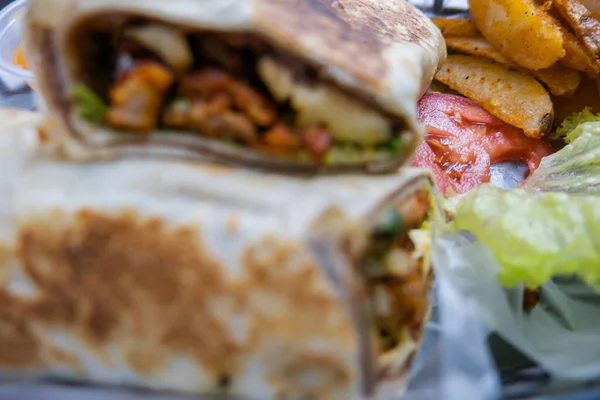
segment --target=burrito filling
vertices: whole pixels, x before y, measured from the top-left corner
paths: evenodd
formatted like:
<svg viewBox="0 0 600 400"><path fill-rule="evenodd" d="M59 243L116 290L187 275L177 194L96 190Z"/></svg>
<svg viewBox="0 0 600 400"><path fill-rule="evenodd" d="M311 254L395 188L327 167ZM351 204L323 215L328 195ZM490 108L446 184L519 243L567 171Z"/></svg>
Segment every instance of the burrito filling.
<svg viewBox="0 0 600 400"><path fill-rule="evenodd" d="M365 277L370 294L375 321L379 334L381 352L385 352L396 348L407 334L417 342L428 313L429 277L427 249L420 248L429 244L429 232L425 226L431 209L430 193L426 188L414 193L397 205L382 212L372 233L369 247L360 265L361 269L360 273Z"/></svg>
<svg viewBox="0 0 600 400"><path fill-rule="evenodd" d="M110 30L97 21L85 27L88 36L78 37L79 42L88 38L90 44L79 57L84 64L79 81L72 94L73 104L79 116L87 121L104 125L115 131L142 134L158 131L191 133L232 143L271 155L321 163L365 162L395 158L404 146L404 124L402 120L385 112L377 105L335 85L322 76L318 68L288 53L279 51L256 35L246 34L185 32L165 25L150 23L109 24Z"/></svg>

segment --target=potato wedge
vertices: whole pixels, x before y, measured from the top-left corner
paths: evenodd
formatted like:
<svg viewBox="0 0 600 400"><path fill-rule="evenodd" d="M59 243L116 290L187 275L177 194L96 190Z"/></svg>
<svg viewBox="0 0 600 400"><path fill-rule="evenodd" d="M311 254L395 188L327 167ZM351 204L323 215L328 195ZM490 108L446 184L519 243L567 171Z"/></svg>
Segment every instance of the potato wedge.
<svg viewBox="0 0 600 400"><path fill-rule="evenodd" d="M565 19L560 11L553 3L553 0L537 0L538 4L541 4L543 8L547 10L547 14L549 17L562 33L564 41L565 56L558 62L569 68L586 73L589 75L595 75L600 73L600 69L588 52L584 45L579 40L571 29L569 24Z"/></svg>
<svg viewBox="0 0 600 400"><path fill-rule="evenodd" d="M600 88L597 87L597 81L587 78L583 78L579 87L571 98L563 97L552 97L555 111L555 124L559 125L568 117L583 110L586 107L590 107L594 113L600 113Z"/></svg>
<svg viewBox="0 0 600 400"><path fill-rule="evenodd" d="M564 38L564 47L566 54L559 62L566 67L589 74L600 74L600 66L594 60L583 45L577 38L568 28L561 26L561 30Z"/></svg>
<svg viewBox="0 0 600 400"><path fill-rule="evenodd" d="M580 84L581 80L581 76L579 72L559 64L557 64L548 68L530 72L533 76L546 86L552 95L559 96L569 96L573 95Z"/></svg>
<svg viewBox="0 0 600 400"><path fill-rule="evenodd" d="M505 56L520 66L532 70L547 68L553 65L567 54L563 47L564 41L561 31L547 13L532 0L469 0L470 10L475 24L484 37Z"/></svg>
<svg viewBox="0 0 600 400"><path fill-rule="evenodd" d="M475 25L471 19L459 18L431 18L434 23L440 30L445 38L448 37L476 37L481 36Z"/></svg>
<svg viewBox="0 0 600 400"><path fill-rule="evenodd" d="M509 60L484 38L482 37L449 37L445 39L448 50L469 55L478 56L506 65L514 66L514 64Z"/></svg>
<svg viewBox="0 0 600 400"><path fill-rule="evenodd" d="M512 69L517 69L523 72L530 73L547 87L551 94L560 96L573 94L579 85L580 81L580 74L576 71L557 64L548 68L542 69L535 71L529 71L518 66L506 58L483 37L474 38L456 37L446 38L446 44L449 50L469 55L478 56L491 60L504 65Z"/></svg>
<svg viewBox="0 0 600 400"><path fill-rule="evenodd" d="M591 12L593 17L597 19L600 19L600 0L581 0L581 3Z"/></svg>
<svg viewBox="0 0 600 400"><path fill-rule="evenodd" d="M498 63L479 57L460 55L450 55L445 63L436 74L436 79L465 96L475 101L492 114L510 124L523 129L525 135L534 138L540 138L549 132L552 126L553 118L553 105L549 94L544 87L531 76L519 71L512 71Z"/></svg>
<svg viewBox="0 0 600 400"><path fill-rule="evenodd" d="M571 27L577 37L585 47L587 53L593 61L596 66L600 66L600 22L594 18L591 12L578 0L553 0L554 6L559 10L561 14Z"/></svg>

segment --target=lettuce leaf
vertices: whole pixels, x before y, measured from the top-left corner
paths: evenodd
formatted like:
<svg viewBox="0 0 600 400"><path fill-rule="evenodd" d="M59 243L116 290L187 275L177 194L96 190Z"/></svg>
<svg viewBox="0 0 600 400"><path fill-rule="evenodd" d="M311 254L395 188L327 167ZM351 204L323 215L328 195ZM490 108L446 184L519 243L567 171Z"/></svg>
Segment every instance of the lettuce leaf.
<svg viewBox="0 0 600 400"><path fill-rule="evenodd" d="M451 227L458 231L469 231L491 250L501 268L499 278L502 284L512 286L521 282L530 287L537 287L558 275L577 275L600 293L600 118L587 110L565 122L563 132L570 143L558 152L543 159L539 167L521 188L505 191L487 184L457 199L452 205L455 217Z"/></svg>
<svg viewBox="0 0 600 400"><path fill-rule="evenodd" d="M108 108L100 96L83 84L78 84L71 90L71 97L75 105L77 114L82 118L91 122L101 123L104 119L107 112Z"/></svg>
<svg viewBox="0 0 600 400"><path fill-rule="evenodd" d="M559 151L543 159L539 167L525 183L523 187L533 191L548 192L560 192L580 195L599 194L600 190L600 122L594 124L599 126L597 133L583 132L576 140Z"/></svg>
<svg viewBox="0 0 600 400"><path fill-rule="evenodd" d="M465 195L457 208L455 218L451 226L457 231L469 231L493 252L496 260L501 267L498 276L501 283L506 286L513 286L521 282L532 289L538 287L553 277L560 275L577 275L595 290L600 292L600 197L590 196L574 196L564 193L550 193L534 194L524 189L504 191L487 184Z"/></svg>
<svg viewBox="0 0 600 400"><path fill-rule="evenodd" d="M582 112L576 114L571 117L567 118L557 130L557 135L565 137L565 141L568 143L572 143L574 141L584 133L600 134L600 114L594 114L589 108L585 108Z"/></svg>

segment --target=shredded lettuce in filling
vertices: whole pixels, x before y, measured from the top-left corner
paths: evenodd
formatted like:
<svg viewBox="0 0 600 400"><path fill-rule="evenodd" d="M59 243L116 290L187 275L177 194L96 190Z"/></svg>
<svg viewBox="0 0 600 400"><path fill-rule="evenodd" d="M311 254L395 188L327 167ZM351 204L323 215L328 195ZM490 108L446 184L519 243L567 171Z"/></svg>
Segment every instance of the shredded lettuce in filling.
<svg viewBox="0 0 600 400"><path fill-rule="evenodd" d="M80 84L74 87L71 93L71 97L76 105L76 113L82 118L91 122L100 123L104 121L108 108L104 101L97 94L84 85Z"/></svg>

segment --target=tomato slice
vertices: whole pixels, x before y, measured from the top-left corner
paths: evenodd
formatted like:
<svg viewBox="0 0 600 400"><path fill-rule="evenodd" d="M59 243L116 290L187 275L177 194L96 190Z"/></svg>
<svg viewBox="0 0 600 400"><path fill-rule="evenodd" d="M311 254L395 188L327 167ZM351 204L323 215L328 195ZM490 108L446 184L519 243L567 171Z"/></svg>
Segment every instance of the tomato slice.
<svg viewBox="0 0 600 400"><path fill-rule="evenodd" d="M435 93L423 97L418 105L419 118L427 126L428 131L424 141L419 148L413 160L414 166L431 168L441 191L445 194L464 193L490 180L490 165L504 161L517 161L526 162L531 173L537 168L543 157L554 152L548 141L544 139L534 139L526 137L521 130L491 115L476 103L466 98L448 94Z"/></svg>
<svg viewBox="0 0 600 400"><path fill-rule="evenodd" d="M429 168L433 174L436 182L441 192L445 194L452 188L452 183L449 176L445 172L436 162L437 157L428 144L424 140L418 148L412 161L413 166Z"/></svg>

